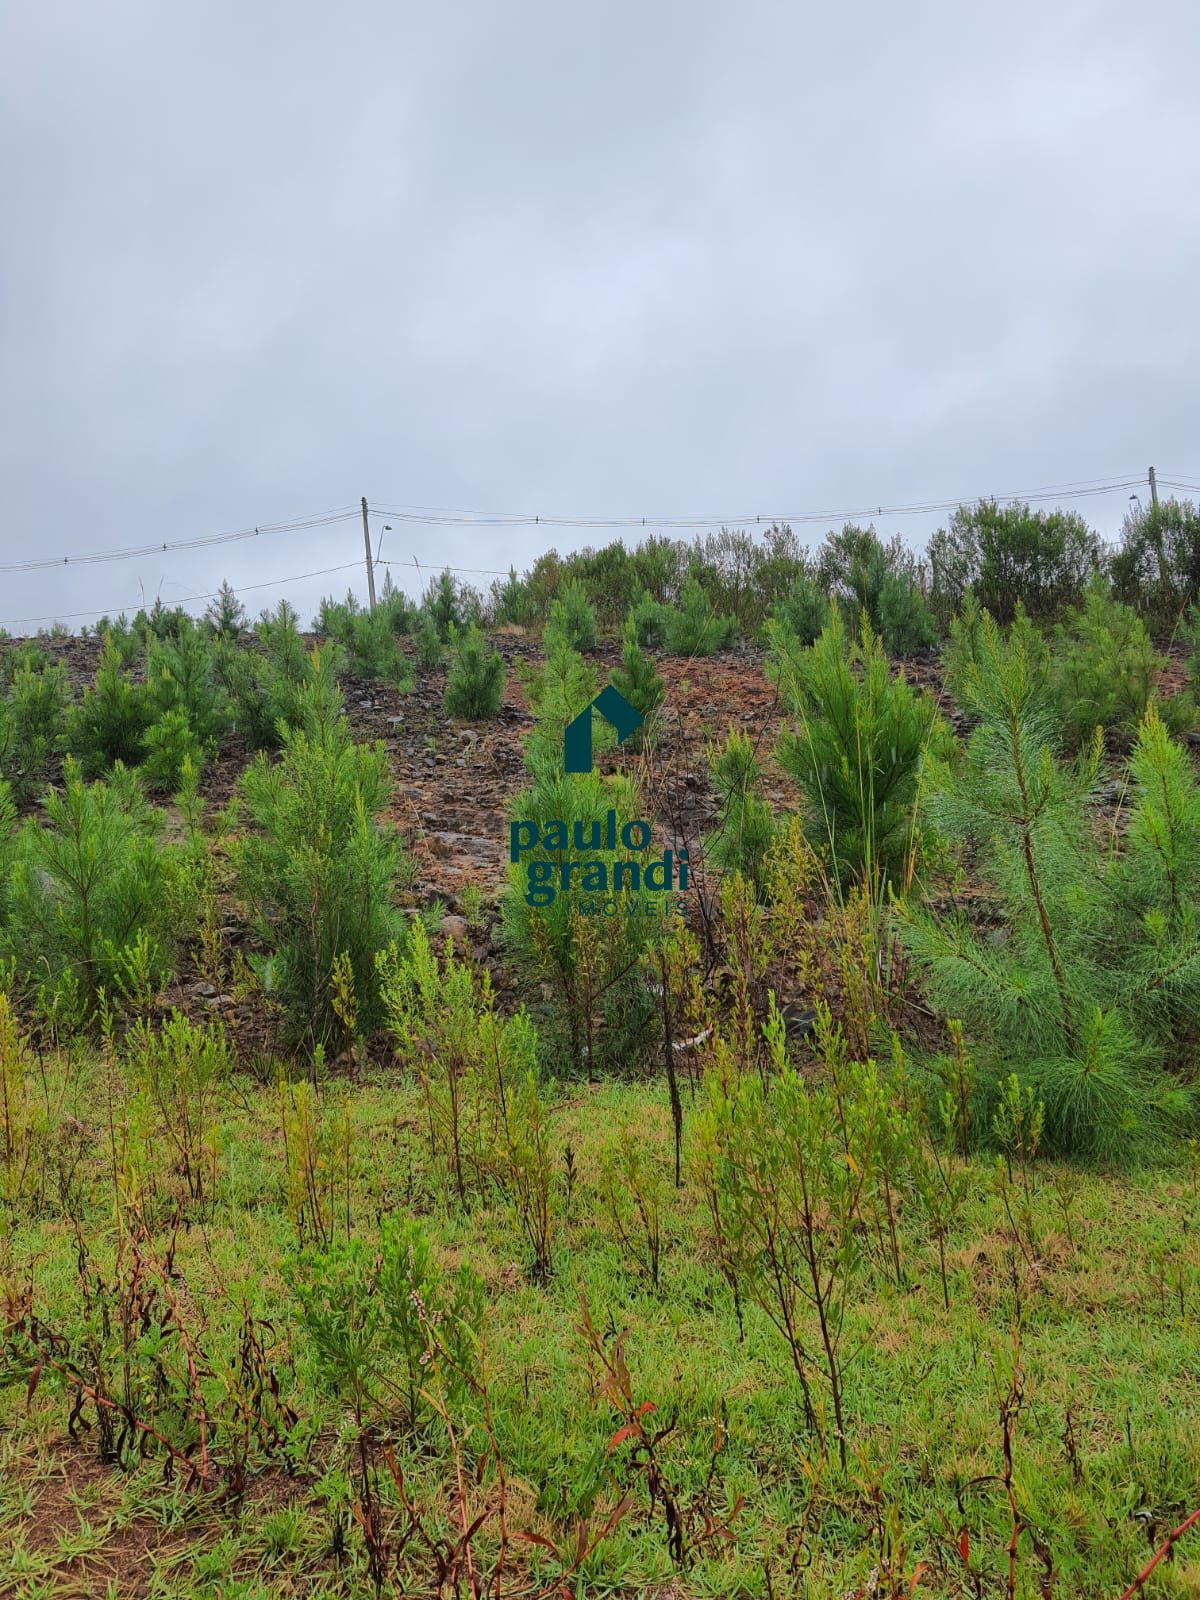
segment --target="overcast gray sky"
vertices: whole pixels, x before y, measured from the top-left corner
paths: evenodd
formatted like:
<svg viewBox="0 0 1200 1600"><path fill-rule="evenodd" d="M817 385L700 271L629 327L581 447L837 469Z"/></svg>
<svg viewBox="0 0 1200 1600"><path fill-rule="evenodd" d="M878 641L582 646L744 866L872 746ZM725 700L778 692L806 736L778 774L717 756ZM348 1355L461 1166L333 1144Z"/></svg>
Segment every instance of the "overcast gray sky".
<svg viewBox="0 0 1200 1600"><path fill-rule="evenodd" d="M1199 479L1200 7L1176 3L798 4L368 4L4 2L0 66L0 561L139 545L291 518L357 501L590 515L766 513L952 498L1145 471ZM356 559L362 532L353 522L226 547L81 569L0 575L0 620L181 598L229 579L243 586ZM385 537L384 558L498 568L606 535L407 524ZM253 612L285 593L308 617L320 593L364 580L354 573L246 594ZM1125 510L1126 491L1079 506L1108 534ZM920 544L940 519L883 517L878 526Z"/></svg>

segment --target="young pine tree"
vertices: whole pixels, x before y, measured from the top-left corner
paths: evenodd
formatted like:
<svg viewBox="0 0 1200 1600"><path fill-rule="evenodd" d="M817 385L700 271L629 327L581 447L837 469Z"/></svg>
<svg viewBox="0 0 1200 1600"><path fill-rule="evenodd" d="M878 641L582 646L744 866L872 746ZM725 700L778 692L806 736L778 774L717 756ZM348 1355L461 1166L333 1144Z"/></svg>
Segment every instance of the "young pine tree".
<svg viewBox="0 0 1200 1600"><path fill-rule="evenodd" d="M86 783L76 762L66 759L62 789L49 790L40 820L29 819L22 830L12 885L11 917L0 944L19 957L21 970L46 984L48 992L74 997L80 1022L94 1016L101 988L113 995L123 956L141 938L151 965L169 966L171 934L166 886L174 855L160 841L162 816L146 805L133 774L118 765L105 780Z"/></svg>
<svg viewBox="0 0 1200 1600"><path fill-rule="evenodd" d="M920 773L927 751L946 736L933 700L911 688L902 673L892 673L881 642L864 619L861 635L847 641L839 609L834 605L829 625L808 649L779 620L768 621L769 667L796 722L795 730L785 730L779 740L778 761L804 787L807 827L810 840L825 854L839 881L849 876L877 888L885 877L902 886L911 876L917 848L916 801Z"/></svg>
<svg viewBox="0 0 1200 1600"><path fill-rule="evenodd" d="M103 775L118 761L131 768L136 766L143 754L145 732L154 717L154 709L145 684L135 684L123 668L120 648L111 634L107 634L94 684L85 690L81 701L74 707L68 720L67 741L71 753L78 759L83 777L91 779Z"/></svg>
<svg viewBox="0 0 1200 1600"><path fill-rule="evenodd" d="M748 735L731 727L722 747L710 755L710 770L721 801L718 827L705 841L705 858L715 861L724 871L737 871L753 885L756 896L762 899L769 871L769 853L775 830L771 809L761 795L761 770L752 741Z"/></svg>
<svg viewBox="0 0 1200 1600"><path fill-rule="evenodd" d="M0 771L9 777L15 797L22 802L34 798L56 773L66 742L71 690L64 665L43 660L38 664L31 660L14 669L7 699L0 708L0 717L8 731L7 739L0 731Z"/></svg>
<svg viewBox="0 0 1200 1600"><path fill-rule="evenodd" d="M731 647L737 638L738 624L735 617L718 614L698 579L693 574L683 585L678 606L665 608L665 648L671 655L690 656L707 656Z"/></svg>
<svg viewBox="0 0 1200 1600"><path fill-rule="evenodd" d="M624 698L648 719L638 731L635 737L641 742L651 719L662 703L664 692L663 681L652 659L645 654L639 643L635 624L629 619L624 630L620 666L613 672L611 682Z"/></svg>
<svg viewBox="0 0 1200 1600"><path fill-rule="evenodd" d="M450 643L451 658L448 671L444 705L448 716L480 721L493 716L499 711L504 689L504 662L500 652L491 647L481 629L474 622L464 632L452 631Z"/></svg>
<svg viewBox="0 0 1200 1600"><path fill-rule="evenodd" d="M1078 762L1066 764L1047 678L1016 631L1007 642L985 613L976 656L959 687L965 706L977 720L960 767L936 766L926 787L923 810L946 839L970 847L1003 904L1007 937L997 946L963 920L944 922L910 911L904 914L906 942L942 1014L961 1018L994 1087L1015 1065L1045 1106L1046 1143L1060 1151L1117 1155L1183 1112L1187 1099L1165 1073L1163 1051L1137 1017L1138 1006L1168 1005L1189 982L1198 957L1178 944L1192 920L1188 911L1168 940L1166 920L1148 923L1120 882L1133 870L1151 887L1150 861L1138 858L1167 825L1144 810L1130 858L1102 851L1089 823L1087 804L1095 788L1102 748L1098 737ZM1166 756L1157 727L1147 729L1142 770L1147 779ZM1177 790L1168 813L1181 823L1191 807L1184 788ZM1162 890L1171 875L1162 867L1154 876ZM1143 792L1157 805L1154 782L1147 781Z"/></svg>
<svg viewBox="0 0 1200 1600"><path fill-rule="evenodd" d="M262 754L242 777L240 789L254 830L236 841L233 851L237 892L270 956L259 968L265 984L282 1001L290 1039L316 1047L345 1032L345 1005L338 986L339 971L348 971L355 1015L364 1029L380 1019L376 954L402 935L402 920L391 899L401 864L400 842L394 829L381 820L389 795L388 763L382 746L354 745L338 717L314 713L303 725L283 727L280 758L274 763Z"/></svg>
<svg viewBox="0 0 1200 1600"><path fill-rule="evenodd" d="M595 612L588 600L584 586L577 580L573 580L564 585L558 596L550 605L544 635L544 645L548 654L558 642L564 642L577 652L594 648L597 638L597 628Z"/></svg>
<svg viewBox="0 0 1200 1600"><path fill-rule="evenodd" d="M228 580L223 580L217 594L210 602L205 614L205 624L216 637L236 641L246 627L247 621L245 610Z"/></svg>
<svg viewBox="0 0 1200 1600"><path fill-rule="evenodd" d="M415 634L414 639L418 660L423 669L430 671L436 670L442 665L445 654L443 639L434 615L427 609L423 607Z"/></svg>

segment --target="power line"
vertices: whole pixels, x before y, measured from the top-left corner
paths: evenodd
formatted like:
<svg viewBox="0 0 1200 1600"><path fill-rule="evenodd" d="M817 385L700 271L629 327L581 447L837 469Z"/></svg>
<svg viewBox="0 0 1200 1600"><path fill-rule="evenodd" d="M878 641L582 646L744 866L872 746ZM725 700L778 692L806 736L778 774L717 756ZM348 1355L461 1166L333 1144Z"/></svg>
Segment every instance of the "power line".
<svg viewBox="0 0 1200 1600"><path fill-rule="evenodd" d="M339 509L289 521L261 525L210 535L114 550L50 557L36 557L0 565L0 573L13 573L51 569L60 566L87 565L142 558L179 550L190 550L243 541L272 534L308 530L350 520L357 515L357 508Z"/></svg>
<svg viewBox="0 0 1200 1600"><path fill-rule="evenodd" d="M1118 480L1094 480L1027 491L996 493L921 502L828 508L820 511L729 513L686 516L644 515L593 517L540 513L469 511L455 508L409 507L376 504L372 509L379 515L420 526L535 527L607 529L651 528L690 529L718 526L746 527L779 524L797 525L859 520L887 516L939 514L993 501L1033 503L1092 498L1143 486L1146 478L1141 474Z"/></svg>
<svg viewBox="0 0 1200 1600"><path fill-rule="evenodd" d="M596 528L600 529L661 528L690 529L718 526L831 523L894 515L929 515L994 501L1031 503L1089 498L1143 487L1146 478L1140 475L1124 479L1073 480L1028 491L912 503L831 509L813 512L672 517L650 515L600 518L529 513L473 511L460 508L371 506L372 514L419 526ZM360 507L349 506L294 519L216 534L137 547L0 564L0 573L14 573L142 558L161 553L230 544L275 533L306 530L359 519ZM145 600L89 610L0 620L2 627L95 617L126 611ZM353 561L300 574L238 586L241 593L291 584L356 568L360 563ZM410 565L420 577L426 571L447 571L467 576L508 577L508 570L448 565L432 562L422 565L414 554ZM1157 481L1164 486L1200 494L1200 481L1163 476ZM219 591L184 596L177 605L215 599ZM381 563L389 573L393 565L406 570L409 562Z"/></svg>
<svg viewBox="0 0 1200 1600"><path fill-rule="evenodd" d="M16 626L34 623L52 622L119 614L132 609L133 602L90 610L66 613L61 612L34 617L0 619L0 627ZM340 565L251 584L238 585L237 594L275 587L349 570L360 566L357 560ZM209 593L186 595L175 603L181 605L217 598L221 591L213 591ZM135 603L144 606L143 601Z"/></svg>

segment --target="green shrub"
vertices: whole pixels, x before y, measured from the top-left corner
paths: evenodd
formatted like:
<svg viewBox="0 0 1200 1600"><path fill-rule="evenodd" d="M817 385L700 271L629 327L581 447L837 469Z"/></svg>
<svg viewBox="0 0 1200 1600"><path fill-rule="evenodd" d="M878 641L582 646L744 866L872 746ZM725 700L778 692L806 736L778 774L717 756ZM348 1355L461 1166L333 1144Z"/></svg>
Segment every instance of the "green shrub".
<svg viewBox="0 0 1200 1600"><path fill-rule="evenodd" d="M865 613L873 632L881 638L885 649L894 655L909 655L935 642L936 628L918 588L915 560L897 537L885 546L873 528L864 529L847 523L840 532L828 535L817 556L817 580L822 589L858 614Z"/></svg>
<svg viewBox="0 0 1200 1600"><path fill-rule="evenodd" d="M595 698L598 687L597 669L562 639L551 637L543 662L534 668L523 664L521 672L527 698L536 721L525 741L525 766L533 772L562 761L563 736L567 726L579 712ZM595 753L613 746L614 736L607 722L593 722L593 748Z"/></svg>
<svg viewBox="0 0 1200 1600"><path fill-rule="evenodd" d="M774 1069L769 1093L757 1073L744 1073L739 1081L709 1073L700 1136L710 1177L710 1203L727 1272L750 1293L787 1344L809 1426L825 1444L832 1434L844 1464L848 1448L841 1341L851 1294L864 1260L859 1236L866 1234L867 1200L878 1167L887 1100L873 1062L860 1066L840 1058L830 1080L811 1080L787 1063L782 1046L783 1025L776 1012L768 1029ZM823 1424L814 1383L828 1384L833 1424Z"/></svg>
<svg viewBox="0 0 1200 1600"><path fill-rule="evenodd" d="M119 761L131 769L142 759L145 732L154 716L154 709L145 685L135 683L123 668L121 650L112 633L107 633L95 680L69 715L67 730L68 748L77 759L84 779L100 777Z"/></svg>
<svg viewBox="0 0 1200 1600"><path fill-rule="evenodd" d="M218 1098L234 1067L221 1023L196 1025L176 1009L159 1028L142 1019L130 1029L124 1043L125 1064L130 1084L146 1096L153 1110L155 1130L171 1153L173 1170L180 1176L191 1200L201 1204L215 1197L221 1131L217 1120Z"/></svg>
<svg viewBox="0 0 1200 1600"><path fill-rule="evenodd" d="M236 890L268 955L257 967L265 989L282 1003L289 1040L314 1046L373 1026L380 1020L375 955L401 936L402 919L391 901L402 859L396 830L381 820L390 791L387 757L381 745L363 746L352 743L337 718L302 726L284 728L278 761L260 755L243 776L239 787L253 828L233 846ZM353 993L349 1009L339 990L337 964L346 964Z"/></svg>
<svg viewBox="0 0 1200 1600"><path fill-rule="evenodd" d="M476 624L472 624L464 633L452 633L450 647L451 657L448 671L444 705L448 716L477 720L496 716L503 697L505 677L503 656L490 646L486 637Z"/></svg>
<svg viewBox="0 0 1200 1600"><path fill-rule="evenodd" d="M394 586L389 569L385 574L378 601L377 613L382 615L391 633L397 637L406 635L413 631L417 620L418 608L403 591Z"/></svg>
<svg viewBox="0 0 1200 1600"><path fill-rule="evenodd" d="M394 687L408 687L410 680L409 665L397 643L397 636L392 625L394 615L378 609L374 612L361 612L346 617L343 630L337 637L349 671L366 679L382 682Z"/></svg>
<svg viewBox="0 0 1200 1600"><path fill-rule="evenodd" d="M913 691L901 673L892 674L881 643L867 625L861 637L848 641L836 605L829 625L808 649L777 623L768 623L769 669L798 725L780 734L779 762L804 788L808 837L823 851L839 879L845 874L874 883L886 876L901 887L911 874L918 843L915 807L921 765L932 742L946 737L933 700Z"/></svg>
<svg viewBox="0 0 1200 1600"><path fill-rule="evenodd" d="M597 639L597 629L595 613L587 598L583 585L575 580L564 586L559 595L550 605L545 630L545 646L548 652L560 640L575 650L580 651L593 649Z"/></svg>
<svg viewBox="0 0 1200 1600"><path fill-rule="evenodd" d="M628 914L629 890L611 891L613 863L639 855L628 850L576 849L570 844L565 850L540 846L509 868L509 882L502 901L502 928L514 966L527 990L529 1007L541 1034L545 1060L559 1070L563 1062L591 1077L629 1064L644 1051L651 1010L650 998L637 973L642 950L656 938L667 919ZM511 805L511 819L563 820L570 840L577 822L585 839L593 823L603 820L611 808L623 819L639 816L635 788L621 775L563 773L560 748L557 765L546 765ZM530 861L545 865L556 887L560 884L562 863L568 858L581 863L580 882L588 881L588 868L603 865L610 891L583 897L600 905L611 899L615 904L615 915L581 913L573 904L573 896L559 891L549 906L529 905L527 872Z"/></svg>
<svg viewBox="0 0 1200 1600"><path fill-rule="evenodd" d="M930 542L931 594L944 627L959 606L967 589L972 588L980 606L1003 626L1015 618L1018 601L1035 622L1051 622L1081 593L1092 573L1103 561L1099 538L1075 512L1036 510L1022 503L1000 507L995 501L960 507L947 529L939 531Z"/></svg>
<svg viewBox="0 0 1200 1600"><path fill-rule="evenodd" d="M21 831L12 889L11 917L3 939L28 985L44 984L49 992L78 997L78 1021L94 1018L100 990L114 997L129 953L139 938L157 970L169 970L172 943L167 886L174 855L160 840L162 815L145 804L133 775L118 765L106 780L86 784L74 759L66 759L62 789L51 789L44 802L42 819L30 819Z"/></svg>
<svg viewBox="0 0 1200 1600"><path fill-rule="evenodd" d="M17 813L10 786L4 778L0 776L0 951L5 947L5 925L8 919L11 896L11 874L16 845Z"/></svg>
<svg viewBox="0 0 1200 1600"><path fill-rule="evenodd" d="M1153 619L1160 627L1172 628L1187 608L1200 600L1200 507L1191 502L1169 499L1126 516L1122 531L1122 545L1111 561L1112 580L1118 597Z"/></svg>
<svg viewBox="0 0 1200 1600"><path fill-rule="evenodd" d="M1157 707L1150 707L1141 725L1128 769L1132 802L1123 848L1109 861L1101 920L1093 925L1092 958L1112 972L1113 992L1129 1011L1137 1037L1156 1041L1165 1064L1173 1072L1191 1077L1198 1044L1200 993L1196 907L1200 900L1200 789L1188 752L1172 739Z"/></svg>
<svg viewBox="0 0 1200 1600"><path fill-rule="evenodd" d="M710 753L710 771L721 802L717 829L705 839L705 856L726 871L737 871L752 884L758 897L764 893L769 866L768 857L775 831L772 810L761 795L761 769L753 743L747 734L730 728L722 748Z"/></svg>
<svg viewBox="0 0 1200 1600"><path fill-rule="evenodd" d="M717 614L697 577L691 575L684 584L678 605L664 609L664 645L669 654L685 656L706 656L730 648L737 638L738 626L736 618Z"/></svg>
<svg viewBox="0 0 1200 1600"><path fill-rule="evenodd" d="M145 644L144 636L130 625L123 612L114 621L105 616L101 618L94 624L93 631L96 638L103 640L106 646L110 645L116 650L120 667L129 667L142 655Z"/></svg>
<svg viewBox="0 0 1200 1600"><path fill-rule="evenodd" d="M327 1249L306 1251L291 1264L288 1273L323 1388L351 1402L359 1426L368 1421L394 1426L397 1398L401 1401L404 1422L411 1431L443 1403L457 1406L469 1390L470 1377L478 1368L477 1342L484 1309L484 1283L465 1265L452 1274L438 1266L425 1231L414 1218L384 1218L378 1249L368 1249L359 1239L340 1242ZM441 1389L441 1400L431 1402L430 1393Z"/></svg>

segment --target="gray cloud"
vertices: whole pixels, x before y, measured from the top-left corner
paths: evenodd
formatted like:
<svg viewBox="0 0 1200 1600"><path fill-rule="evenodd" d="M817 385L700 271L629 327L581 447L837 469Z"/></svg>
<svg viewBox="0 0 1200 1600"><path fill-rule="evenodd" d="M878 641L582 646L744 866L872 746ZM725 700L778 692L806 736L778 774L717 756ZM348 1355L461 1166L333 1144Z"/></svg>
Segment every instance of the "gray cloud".
<svg viewBox="0 0 1200 1600"><path fill-rule="evenodd" d="M190 10L125 1L98 7L7 7L0 64L3 236L0 246L0 559L171 540L355 501L584 513L716 514L939 499L1159 468L1200 477L1195 431L1200 324L1197 308L1200 20L1187 0L1130 10L1106 4L828 8L700 4L427 8L216 3ZM0 618L73 611L274 578L356 558L359 530L349 524L221 551L3 579ZM549 541L537 530L405 528L387 536L386 553L432 565L524 565ZM249 596L257 607L285 592L307 613L337 578ZM1125 508L1125 493L1082 507L1110 535ZM919 542L937 518L883 520ZM560 549L603 535L559 535Z"/></svg>

